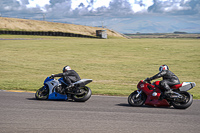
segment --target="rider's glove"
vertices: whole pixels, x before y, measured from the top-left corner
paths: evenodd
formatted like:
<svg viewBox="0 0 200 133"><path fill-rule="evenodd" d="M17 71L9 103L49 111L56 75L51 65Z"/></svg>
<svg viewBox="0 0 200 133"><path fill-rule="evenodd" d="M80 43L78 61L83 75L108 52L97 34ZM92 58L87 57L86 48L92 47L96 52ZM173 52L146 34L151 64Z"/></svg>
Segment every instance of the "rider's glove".
<svg viewBox="0 0 200 133"><path fill-rule="evenodd" d="M148 81L151 81L151 78L148 77L144 80Z"/></svg>
<svg viewBox="0 0 200 133"><path fill-rule="evenodd" d="M54 78L54 74L53 73L50 77L50 79L53 79Z"/></svg>

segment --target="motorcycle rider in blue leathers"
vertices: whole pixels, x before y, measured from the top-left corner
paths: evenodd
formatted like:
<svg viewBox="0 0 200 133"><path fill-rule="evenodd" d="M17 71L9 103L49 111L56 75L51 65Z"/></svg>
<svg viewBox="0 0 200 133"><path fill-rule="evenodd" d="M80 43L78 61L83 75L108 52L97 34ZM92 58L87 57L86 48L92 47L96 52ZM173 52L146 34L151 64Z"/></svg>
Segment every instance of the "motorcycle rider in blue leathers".
<svg viewBox="0 0 200 133"><path fill-rule="evenodd" d="M151 77L146 79L148 81L155 80L153 79L161 78L162 76L163 80L161 81L160 82L160 86L165 89L164 95L167 96L171 96L169 95L173 93L173 92L170 87L177 84L180 84L180 82L178 78L174 73L170 71L168 66L166 65L162 65L161 67L160 65L159 71L161 71L157 74Z"/></svg>

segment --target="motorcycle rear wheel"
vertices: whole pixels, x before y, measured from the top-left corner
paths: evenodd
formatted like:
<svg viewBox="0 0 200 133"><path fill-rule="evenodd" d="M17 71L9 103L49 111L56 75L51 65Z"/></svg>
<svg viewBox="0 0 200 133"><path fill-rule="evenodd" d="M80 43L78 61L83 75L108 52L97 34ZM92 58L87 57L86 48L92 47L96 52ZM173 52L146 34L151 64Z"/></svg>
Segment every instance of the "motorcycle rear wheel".
<svg viewBox="0 0 200 133"><path fill-rule="evenodd" d="M49 89L44 86L42 87L36 91L35 96L37 100L44 100L48 99L49 93Z"/></svg>
<svg viewBox="0 0 200 133"><path fill-rule="evenodd" d="M129 95L128 100L129 105L137 107L142 106L146 100L146 95L143 93L141 93L136 99L136 95L139 93L136 91L135 91Z"/></svg>
<svg viewBox="0 0 200 133"><path fill-rule="evenodd" d="M184 97L181 99L177 99L173 101L171 101L171 105L172 104L174 108L179 109L185 109L189 107L189 105L190 107L193 101L193 96L189 93L185 91L180 92L178 93L180 94Z"/></svg>
<svg viewBox="0 0 200 133"><path fill-rule="evenodd" d="M86 101L91 97L92 93L91 89L89 87L85 86L80 88L81 93L79 93L72 95L72 96L74 100L74 101L79 102L85 102Z"/></svg>

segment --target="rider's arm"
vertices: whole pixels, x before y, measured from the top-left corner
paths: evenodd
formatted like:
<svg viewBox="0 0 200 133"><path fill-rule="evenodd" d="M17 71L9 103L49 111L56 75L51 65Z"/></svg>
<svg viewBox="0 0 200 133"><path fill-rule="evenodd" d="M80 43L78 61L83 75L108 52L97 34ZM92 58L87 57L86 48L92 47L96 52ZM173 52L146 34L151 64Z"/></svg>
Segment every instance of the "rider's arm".
<svg viewBox="0 0 200 133"><path fill-rule="evenodd" d="M62 77L63 75L63 73L58 73L60 74L55 74L54 77Z"/></svg>
<svg viewBox="0 0 200 133"><path fill-rule="evenodd" d="M153 80L164 76L164 75L168 72L164 70L162 71L150 78L150 80Z"/></svg>

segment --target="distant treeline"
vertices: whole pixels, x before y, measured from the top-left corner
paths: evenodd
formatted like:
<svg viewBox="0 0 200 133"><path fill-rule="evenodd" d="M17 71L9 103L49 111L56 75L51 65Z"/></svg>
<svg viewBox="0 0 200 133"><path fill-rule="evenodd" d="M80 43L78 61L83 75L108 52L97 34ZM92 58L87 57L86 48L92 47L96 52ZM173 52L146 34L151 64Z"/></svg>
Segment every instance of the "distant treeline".
<svg viewBox="0 0 200 133"><path fill-rule="evenodd" d="M75 37L90 38L97 38L99 37L86 35L71 33L60 32L44 31L18 31L4 30L0 30L0 34L5 34L20 35L32 35L47 36L60 36Z"/></svg>
<svg viewBox="0 0 200 133"><path fill-rule="evenodd" d="M193 33L179 32L176 32L172 33L144 33L128 34L124 34L130 37L131 38L195 38L199 39L200 37L200 33Z"/></svg>
<svg viewBox="0 0 200 133"><path fill-rule="evenodd" d="M200 33L192 33L182 32L176 31L172 33L139 33L141 32L133 33L123 33L126 35L160 35L173 34L200 34Z"/></svg>

